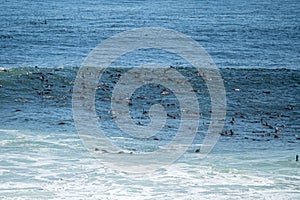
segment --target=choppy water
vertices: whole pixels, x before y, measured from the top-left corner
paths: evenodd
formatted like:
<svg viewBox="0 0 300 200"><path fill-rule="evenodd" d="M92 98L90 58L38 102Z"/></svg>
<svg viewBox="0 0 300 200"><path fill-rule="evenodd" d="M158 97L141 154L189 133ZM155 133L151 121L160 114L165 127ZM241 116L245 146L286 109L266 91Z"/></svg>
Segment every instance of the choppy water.
<svg viewBox="0 0 300 200"><path fill-rule="evenodd" d="M49 1L5 1L1 3L0 24L0 120L0 197L7 199L145 199L298 199L300 195L300 162L295 162L295 155L300 153L300 106L299 35L299 3L295 1L249 1L245 2L232 0L224 2L196 1L179 2L127 1L110 2L78 1ZM178 161L151 174L142 175L119 172L105 167L86 150L76 131L72 113L72 92L78 67L90 51L104 39L122 31L133 28L150 26L170 28L188 35L199 42L209 53L216 63L224 80L227 98L227 114L224 132L232 130L234 135L223 134L212 152L203 160L195 151L203 141L210 119L210 111L209 94L203 81L193 70L182 67L176 67L192 84L198 97L201 114L201 123L194 142L188 150ZM119 79L118 75L123 73L129 68L116 68L108 71L100 82L96 95L96 109L100 124L114 143L132 152L152 151L165 144L174 136L179 124L178 102L173 94L161 95L163 89L150 84L139 89L133 98L131 112L136 123L142 124L150 122L146 112L149 106L144 100L158 102L164 105L169 115L166 128L156 136L158 140L152 138L141 140L124 135L116 126L112 117L109 98L114 85ZM168 66L181 66L181 62L166 54L160 57L160 53L142 51L137 54L129 54L115 66L130 66L145 62L158 60ZM230 123L234 117L235 124Z"/></svg>
<svg viewBox="0 0 300 200"><path fill-rule="evenodd" d="M201 44L212 56L219 67L274 68L290 68L297 69L299 65L300 34L299 17L300 4L297 0L282 1L278 0L272 1L267 0L241 1L236 0L224 1L153 1L101 1L97 2L93 1L16 1L9 0L1 2L0 25L0 56L0 67L31 66L55 67L60 66L79 66L88 53L103 40L117 33L134 28L145 27L162 27L176 30L190 36Z"/></svg>
<svg viewBox="0 0 300 200"><path fill-rule="evenodd" d="M123 199L134 196L138 199L157 198L169 199L174 198L184 198L193 199L202 198L256 198L279 199L283 198L294 199L299 197L299 163L295 161L295 156L299 151L299 120L300 113L299 109L300 75L299 70L241 69L225 69L221 70L227 92L228 112L224 131L232 129L235 133L231 136L222 136L212 152L207 158L202 160L195 151L197 144L201 144L208 125L210 114L209 102L208 95L200 81L195 85L202 110L201 125L194 142L190 149L174 164L146 176L134 175L119 172L106 168L88 153L76 132L72 116L71 98L72 86L78 68L70 68L62 69L25 67L27 68L14 68L0 72L1 82L1 193L1 197L48 198L94 198ZM121 147L133 151L152 151L172 138L172 134L178 125L178 120L170 118L168 122L170 126L163 134L157 135L158 141L152 139L144 140L125 137L113 124L113 120L107 110L105 95L109 95L109 91L99 87L97 94L97 114L101 117L100 124L107 129L107 135ZM138 101L132 105L134 109L133 118L138 122L144 123L147 117L141 118L146 105ZM149 88L136 95L146 95L155 90ZM167 103L174 101L171 94L163 97ZM108 74L118 75L123 69L111 70ZM176 106L168 111L171 115L176 115ZM235 124L230 123L232 117L235 117ZM276 126L280 130L276 135L275 131ZM42 74L46 78L42 82ZM194 77L190 75L191 82Z"/></svg>

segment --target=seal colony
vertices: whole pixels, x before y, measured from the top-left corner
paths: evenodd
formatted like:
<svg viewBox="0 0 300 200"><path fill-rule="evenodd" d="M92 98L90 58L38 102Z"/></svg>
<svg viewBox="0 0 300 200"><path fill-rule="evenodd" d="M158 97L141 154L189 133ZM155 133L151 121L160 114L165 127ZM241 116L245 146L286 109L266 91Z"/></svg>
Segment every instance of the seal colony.
<svg viewBox="0 0 300 200"><path fill-rule="evenodd" d="M299 86L299 71L291 70L263 70L229 69L221 69L222 75L226 83L228 106L227 119L223 132L219 133L224 140L245 140L253 142L286 141L291 144L299 144L300 137L295 134L296 125L299 121L299 102L293 99L297 94ZM55 68L22 67L9 69L0 68L0 77L1 105L6 105L3 113L9 113L13 116L9 118L2 117L3 126L18 118L23 117L26 122L30 121L29 115L23 116L29 106L40 107L41 112L45 106L55 110L62 107L71 108L72 90L75 78L78 68ZM149 122L149 107L154 103L162 104L167 109L167 121L170 122L164 128L171 133L176 133L181 117L178 109L180 105L175 99L173 92L162 86L157 84L147 88L142 88L139 93L133 95L128 101L128 107L133 114L132 117L136 124L143 126ZM104 73L103 78L100 79L96 89L96 110L99 123L111 123L115 118L109 109L110 97L115 85L121 77L128 69L118 68L108 68ZM209 124L210 113L209 100L209 95L203 81L195 71L181 67L172 67L189 77L194 92L198 95L201 101L201 119L203 123L200 126L197 136L201 137ZM62 117L51 123L51 124L63 129L73 124L71 120L66 120ZM170 136L161 134L154 137L151 141L157 141L156 145L164 141L173 139ZM49 126L49 120L53 120L44 115L45 119L39 119L39 126ZM144 90L156 88L156 96L150 95L150 91ZM194 152L198 153L201 150L196 148L189 152ZM285 89L288 85L293 85L290 91ZM240 90L232 90L238 86ZM99 153L102 150L97 146ZM267 87L269 92L265 92ZM268 80L267 84L264 80ZM102 153L106 153L104 149ZM286 86L283 87L283 82Z"/></svg>

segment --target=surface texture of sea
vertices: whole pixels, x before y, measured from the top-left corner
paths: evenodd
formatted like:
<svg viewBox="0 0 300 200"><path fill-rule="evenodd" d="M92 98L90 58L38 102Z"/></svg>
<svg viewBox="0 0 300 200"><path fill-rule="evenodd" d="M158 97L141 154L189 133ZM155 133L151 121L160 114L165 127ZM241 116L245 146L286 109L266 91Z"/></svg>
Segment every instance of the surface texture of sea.
<svg viewBox="0 0 300 200"><path fill-rule="evenodd" d="M111 1L7 1L1 1L0 10L0 188L0 199L300 199L300 162L295 162L295 156L300 153L300 4L297 0L283 1L271 0L253 1ZM161 103L168 113L167 126L158 134L148 139L137 139L122 133L115 124L110 107L110 98L114 85L127 70L142 63L157 62L167 67L171 66L182 74L191 84L198 99L201 112L200 123L194 142L190 147L175 163L148 174L133 174L117 171L104 166L87 151L75 128L72 109L72 95L75 78L80 66L92 49L105 39L123 31L144 27L159 27L176 30L189 36L205 48L220 70L226 90L227 114L223 132L211 153L203 160L196 151L201 145L209 125L211 114L210 96L205 84L197 72L181 59L173 55L155 50L132 52L113 63L114 67L108 69L97 88L95 105L99 123L113 143L128 151L135 153L154 151L169 142L176 132L180 123L179 104L172 91L153 85L142 86L132 97L130 111L135 122L141 125L149 123L149 106L142 101Z"/></svg>

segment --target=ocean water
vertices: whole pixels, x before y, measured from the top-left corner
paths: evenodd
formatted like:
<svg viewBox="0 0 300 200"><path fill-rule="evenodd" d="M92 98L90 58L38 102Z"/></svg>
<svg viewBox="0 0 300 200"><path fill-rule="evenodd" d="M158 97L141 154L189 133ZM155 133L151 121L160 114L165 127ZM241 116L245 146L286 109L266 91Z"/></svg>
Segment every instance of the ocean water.
<svg viewBox="0 0 300 200"><path fill-rule="evenodd" d="M107 1L50 1L5 1L1 3L0 25L1 29L0 46L0 67L31 66L55 67L64 66L79 66L90 51L103 40L123 31L143 27L160 27L172 29L184 33L200 43L208 52L212 56L218 67L257 68L290 68L297 69L299 65L299 2L295 0L281 1L277 0L273 1L265 0L244 1L232 0L224 2L220 1L188 1L184 2L174 1L119 1L115 2Z"/></svg>
<svg viewBox="0 0 300 200"><path fill-rule="evenodd" d="M300 199L300 162L295 162L295 156L300 154L300 63L299 59L300 39L299 12L300 5L298 1L231 1L222 2L216 1L116 1L63 1L5 1L1 3L0 22L0 120L0 199L207 199ZM116 84L129 69L142 63L157 62L180 72L191 84L199 102L200 114L200 122L194 141L183 155L173 163L150 173L130 173L109 168L99 159L94 156L104 154L98 145L95 153L90 151L76 130L73 116L72 99L75 79L82 63L92 49L105 39L123 31L141 27L161 27L176 30L189 36L203 46L220 69L226 92L227 112L224 126L217 143L207 157L203 158L196 151L201 145L208 129L211 117L210 95L205 82L193 67L174 55L155 50L131 52L115 62L104 74L99 81L95 95L95 108L99 124L113 144L126 151L136 154L155 151L170 142L179 128L181 118L179 101L171 90L154 84L147 84L137 89L130 100L129 110L135 123L142 126L150 123L148 112L151 104L160 103L168 113L165 127L155 136L141 139L126 135L117 127L112 109L110 98Z"/></svg>

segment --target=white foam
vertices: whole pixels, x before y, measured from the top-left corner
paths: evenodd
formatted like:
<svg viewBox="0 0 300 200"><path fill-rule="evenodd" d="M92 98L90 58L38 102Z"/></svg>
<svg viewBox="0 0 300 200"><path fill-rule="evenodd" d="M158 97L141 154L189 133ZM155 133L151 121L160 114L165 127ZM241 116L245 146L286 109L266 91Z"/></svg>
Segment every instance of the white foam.
<svg viewBox="0 0 300 200"><path fill-rule="evenodd" d="M3 129L2 129L0 129L0 132L3 132L14 133L19 131L17 130Z"/></svg>
<svg viewBox="0 0 300 200"><path fill-rule="evenodd" d="M63 138L56 139L46 134L39 135L28 133L22 133L22 138L18 139L23 141L24 146L18 146L10 151L1 151L0 159L3 163L0 170L1 180L0 188L1 192L0 197L4 196L14 198L23 197L28 199L39 196L44 198L59 199L133 199L178 199L219 199L258 199L262 198L271 199L296 199L300 196L298 192L300 179L295 174L288 174L298 167L294 165L286 166L285 170L274 173L267 171L260 171L254 168L241 169L238 165L255 164L255 156L251 157L250 161L240 160L240 155L228 154L213 154L204 160L200 160L197 153L187 153L177 162L172 165L163 168L150 174L126 174L104 167L99 160L95 159L86 151L76 151L81 146L76 143L78 139ZM227 166L230 162L238 164ZM15 137L7 141L15 141ZM262 161L258 158L257 163Z"/></svg>

